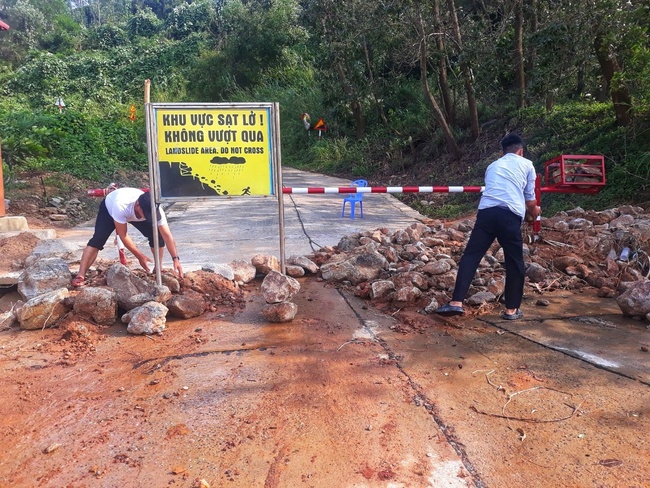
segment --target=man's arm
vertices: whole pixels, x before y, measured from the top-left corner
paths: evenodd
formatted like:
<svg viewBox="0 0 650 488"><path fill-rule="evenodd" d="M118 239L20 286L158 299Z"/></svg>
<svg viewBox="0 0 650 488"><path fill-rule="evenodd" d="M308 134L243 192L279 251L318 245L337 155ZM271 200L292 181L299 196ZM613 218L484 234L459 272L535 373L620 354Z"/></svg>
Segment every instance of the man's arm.
<svg viewBox="0 0 650 488"><path fill-rule="evenodd" d="M135 256L142 268L148 273L149 269L148 262L152 262L152 259L147 256L140 251L130 237L127 232L127 224L114 221L115 228L117 234L120 238L125 247Z"/></svg>
<svg viewBox="0 0 650 488"><path fill-rule="evenodd" d="M177 274L180 278L183 278L183 272L174 238L168 225L164 224L159 226L158 229L164 241L170 255L172 259L174 269Z"/></svg>

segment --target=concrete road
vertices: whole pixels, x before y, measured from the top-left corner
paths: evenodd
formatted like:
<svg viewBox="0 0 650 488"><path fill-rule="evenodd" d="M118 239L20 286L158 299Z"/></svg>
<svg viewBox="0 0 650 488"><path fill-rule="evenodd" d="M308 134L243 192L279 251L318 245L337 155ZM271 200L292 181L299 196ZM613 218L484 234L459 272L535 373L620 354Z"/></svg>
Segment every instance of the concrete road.
<svg viewBox="0 0 650 488"><path fill-rule="evenodd" d="M384 315L363 300L306 276L296 299L299 315L288 324L269 324L261 318L262 301L258 279L250 285L244 311L236 315L206 314L194 320L171 320L163 337L129 336L120 322L91 337L92 355L62 329L0 332L0 445L7 447L0 459L0 486L105 486L197 486L196 479L207 479L211 486L318 487L633 487L650 486L650 354L650 333L645 323L623 318L614 300L597 297L594 291L548 293L549 307L536 306L536 296L530 292L523 305L525 319L514 323L501 320L497 312L446 320L407 309ZM276 200L260 198L171 205L167 210L186 270L279 251ZM422 217L389 195L365 195L364 219L340 218L342 195L285 195L286 254L307 254L322 246L336 244L342 236L365 229L406 227ZM347 186L348 181L286 169L284 186ZM82 248L92 232L92 222L58 236L68 246ZM99 255L107 259L117 259L112 245Z"/></svg>
<svg viewBox="0 0 650 488"><path fill-rule="evenodd" d="M193 202L181 201L164 207L177 244L179 254L185 271L196 270L207 264L228 263L238 259L249 260L258 253L272 254L280 258L279 209L276 197L226 197ZM349 205L346 205L345 216L341 216L344 195L302 195L284 195L285 256L309 254L322 247L336 245L343 236L357 232L385 227L395 230L406 228L424 217L390 194L365 194L363 200L363 219L357 206L355 219L349 218ZM283 168L283 186L288 187L332 187L349 186L351 181L288 168ZM94 220L71 230L57 231L57 236L82 249L92 234ZM117 252L112 244L100 253L100 258L117 259ZM140 247L148 246L139 233L130 227L130 233ZM170 257L166 254L162 266L171 267Z"/></svg>

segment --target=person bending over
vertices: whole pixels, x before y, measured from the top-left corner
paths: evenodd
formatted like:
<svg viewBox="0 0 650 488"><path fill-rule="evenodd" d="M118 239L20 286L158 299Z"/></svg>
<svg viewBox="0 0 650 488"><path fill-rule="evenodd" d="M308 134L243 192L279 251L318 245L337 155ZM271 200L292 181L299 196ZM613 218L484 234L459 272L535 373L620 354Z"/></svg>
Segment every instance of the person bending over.
<svg viewBox="0 0 650 488"><path fill-rule="evenodd" d="M77 276L72 281L72 286L78 287L83 285L86 273L95 260L114 230L126 248L134 255L143 269L149 273L148 263L154 261L140 251L128 234L128 223L134 226L148 239L152 254L154 245L151 209L151 194L138 189L125 187L114 190L106 196L100 205L95 225L94 234L83 251ZM166 246L172 259L174 270L181 279L183 273L175 242L167 222L164 211L156 206L160 262L162 262L164 246Z"/></svg>
<svg viewBox="0 0 650 488"><path fill-rule="evenodd" d="M536 201L535 194L536 173L531 161L523 157L524 140L516 134L509 134L501 142L503 156L489 165L485 174L485 188L479 204L476 221L465 250L459 264L454 291L450 302L436 309L435 313L445 316L464 315L463 302L482 258L496 238L504 251L506 276L505 285L505 311L502 315L503 319L514 320L522 318L524 313L519 309L522 300L525 276L521 227L523 220L528 213L533 219L540 215L541 210Z"/></svg>

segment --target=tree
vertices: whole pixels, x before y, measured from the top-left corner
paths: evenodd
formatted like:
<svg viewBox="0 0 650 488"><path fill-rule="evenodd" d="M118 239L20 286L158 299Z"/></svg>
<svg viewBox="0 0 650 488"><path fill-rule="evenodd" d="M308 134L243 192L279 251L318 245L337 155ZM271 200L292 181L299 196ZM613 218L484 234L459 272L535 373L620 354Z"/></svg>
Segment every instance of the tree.
<svg viewBox="0 0 650 488"><path fill-rule="evenodd" d="M524 21L523 10L523 0L515 0L515 20L514 24L515 42L514 50L515 68L517 84L517 97L516 106L520 109L524 107L525 103L525 93L526 87L525 83L524 60L523 37L523 25Z"/></svg>
<svg viewBox="0 0 650 488"><path fill-rule="evenodd" d="M448 81L447 64L447 58L445 38L445 33L443 29L443 25L440 12L440 0L433 0L432 7L432 11L433 23L435 31L434 33L437 51L436 56L438 60L437 64L438 80L446 118L452 126L456 120L455 107L452 100L452 96Z"/></svg>
<svg viewBox="0 0 650 488"><path fill-rule="evenodd" d="M631 3L624 3L617 0L611 0L604 2L596 2L590 0L591 5L594 16L594 29L593 45L596 57L599 63L605 88L610 94L617 123L622 126L628 126L632 123L633 111L632 97L626 82L624 68L626 49L623 41L630 29L630 17L628 8Z"/></svg>
<svg viewBox="0 0 650 488"><path fill-rule="evenodd" d="M417 22L417 26L418 34L420 39L419 43L420 63L420 73L423 92L432 109L434 118L442 131L450 153L456 158L460 158L461 152L441 109L429 86L427 64L428 66L428 48L427 37L421 13L419 9L419 5L416 4L418 17Z"/></svg>
<svg viewBox="0 0 650 488"><path fill-rule="evenodd" d="M460 65L464 83L468 105L468 111L470 120L472 136L474 140L478 138L480 131L478 119L478 112L475 94L474 81L474 77L471 66L469 62L468 57L464 51L460 25L457 14L454 0L447 0L452 30L453 37L455 41L460 59Z"/></svg>

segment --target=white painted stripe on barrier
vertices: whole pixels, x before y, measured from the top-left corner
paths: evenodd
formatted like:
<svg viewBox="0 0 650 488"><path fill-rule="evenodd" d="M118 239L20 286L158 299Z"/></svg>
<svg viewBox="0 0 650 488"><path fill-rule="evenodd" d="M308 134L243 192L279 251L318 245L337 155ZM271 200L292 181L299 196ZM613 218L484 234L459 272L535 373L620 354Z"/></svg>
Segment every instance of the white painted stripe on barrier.
<svg viewBox="0 0 650 488"><path fill-rule="evenodd" d="M366 193L427 193L440 192L444 193L483 192L485 189L484 185L480 187L474 186L413 186L401 186L397 187L305 187L301 188L283 187L283 193L288 194L343 194Z"/></svg>

